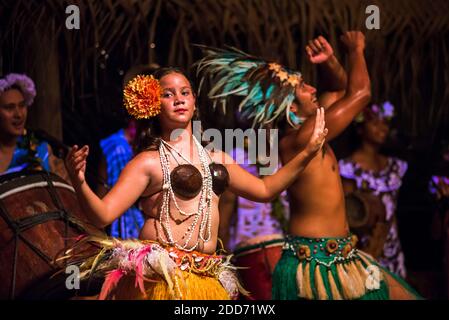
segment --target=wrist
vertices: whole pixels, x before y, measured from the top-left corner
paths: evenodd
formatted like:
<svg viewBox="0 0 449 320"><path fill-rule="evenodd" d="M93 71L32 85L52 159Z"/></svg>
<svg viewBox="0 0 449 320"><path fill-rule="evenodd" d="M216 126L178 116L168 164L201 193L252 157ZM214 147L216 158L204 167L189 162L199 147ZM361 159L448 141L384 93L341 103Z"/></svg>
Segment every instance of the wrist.
<svg viewBox="0 0 449 320"><path fill-rule="evenodd" d="M333 65L337 63L338 61L335 55L336 54L332 54L332 56L331 54L325 62L326 63L330 65Z"/></svg>
<svg viewBox="0 0 449 320"><path fill-rule="evenodd" d="M309 160L310 159L314 157L314 155L318 152L314 150L310 147L306 147L304 151L304 155L305 159Z"/></svg>
<svg viewBox="0 0 449 320"><path fill-rule="evenodd" d="M77 191L82 189L83 185L85 184L85 180L81 181L78 179L71 178L73 187L74 187L76 191L77 189Z"/></svg>
<svg viewBox="0 0 449 320"><path fill-rule="evenodd" d="M338 61L334 54L332 54L325 60L319 63L317 63L317 65L328 68L332 68L334 66L338 63Z"/></svg>
<svg viewBox="0 0 449 320"><path fill-rule="evenodd" d="M355 48L351 48L349 51L350 55L351 53L358 54L363 54L364 52L364 47L353 47Z"/></svg>

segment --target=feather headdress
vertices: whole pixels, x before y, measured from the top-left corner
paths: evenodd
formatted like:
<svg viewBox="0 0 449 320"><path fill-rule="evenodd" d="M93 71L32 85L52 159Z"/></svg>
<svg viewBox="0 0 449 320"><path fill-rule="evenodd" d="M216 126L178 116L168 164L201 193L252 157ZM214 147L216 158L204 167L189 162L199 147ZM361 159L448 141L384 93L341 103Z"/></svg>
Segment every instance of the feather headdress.
<svg viewBox="0 0 449 320"><path fill-rule="evenodd" d="M199 46L203 51L204 57L195 64L198 78L200 76L199 93L206 79L212 84L207 96L213 101L213 107L216 108L217 104L221 104L224 113L227 109L228 98L232 96L239 96L243 99L237 107L243 116L248 119L253 119L253 127L264 125L277 120L284 115L291 126L295 126L290 116L290 107L295 98L295 87L301 83L301 73L289 70L275 62L268 62L256 57L252 56L232 47L227 50L203 46Z"/></svg>

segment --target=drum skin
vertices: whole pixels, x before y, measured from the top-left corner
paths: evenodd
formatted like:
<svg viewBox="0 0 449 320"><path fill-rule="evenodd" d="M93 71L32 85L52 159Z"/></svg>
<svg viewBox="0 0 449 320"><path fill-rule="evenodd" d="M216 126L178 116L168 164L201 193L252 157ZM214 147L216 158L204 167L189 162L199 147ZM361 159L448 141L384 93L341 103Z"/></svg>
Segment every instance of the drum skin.
<svg viewBox="0 0 449 320"><path fill-rule="evenodd" d="M75 193L69 184L56 175L43 172L30 172L26 173L14 173L0 177L0 299L13 299L25 296L31 299L39 299L45 296L45 290L49 290L47 285L51 282L50 278L61 266L54 263L55 257L62 252L65 247L74 243L75 238L85 233L99 233L98 229L89 224L78 203ZM83 222L82 228L63 217L64 213ZM67 276L63 273L63 277L59 276L59 281L64 281ZM48 186L48 178L54 186Z"/></svg>

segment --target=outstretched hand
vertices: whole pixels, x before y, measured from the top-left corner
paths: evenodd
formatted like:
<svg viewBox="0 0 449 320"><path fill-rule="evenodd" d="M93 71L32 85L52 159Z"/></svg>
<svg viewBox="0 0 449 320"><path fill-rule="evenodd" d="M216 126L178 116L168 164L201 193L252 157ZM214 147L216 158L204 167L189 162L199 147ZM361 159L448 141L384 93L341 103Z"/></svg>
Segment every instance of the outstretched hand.
<svg viewBox="0 0 449 320"><path fill-rule="evenodd" d="M310 139L305 148L306 152L311 155L316 155L323 145L328 132L328 130L325 126L325 115L324 108L318 108L315 119L315 125Z"/></svg>
<svg viewBox="0 0 449 320"><path fill-rule="evenodd" d="M323 36L321 36L309 41L309 42L305 49L308 55L309 61L314 64L319 64L324 62L328 60L334 53L332 46L328 42Z"/></svg>
<svg viewBox="0 0 449 320"><path fill-rule="evenodd" d="M86 164L86 160L89 153L89 147L86 145L79 149L77 145L74 145L70 150L65 159L65 165L68 173L73 184L78 186L82 185L85 181Z"/></svg>

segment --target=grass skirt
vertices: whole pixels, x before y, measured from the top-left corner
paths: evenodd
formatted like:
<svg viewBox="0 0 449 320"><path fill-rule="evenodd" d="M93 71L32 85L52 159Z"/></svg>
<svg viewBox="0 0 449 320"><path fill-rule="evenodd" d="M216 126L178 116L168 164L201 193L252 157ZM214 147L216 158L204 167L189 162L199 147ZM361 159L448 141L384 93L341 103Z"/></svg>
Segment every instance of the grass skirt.
<svg viewBox="0 0 449 320"><path fill-rule="evenodd" d="M276 300L316 299L323 300L351 300L355 299L366 300L384 300L394 298L392 291L407 299L420 299L421 297L400 278L379 265L372 257L365 253L356 249L357 238L354 234L344 238L321 238L317 239L300 237L287 237L282 256L275 269L273 276L272 298Z"/></svg>
<svg viewBox="0 0 449 320"><path fill-rule="evenodd" d="M236 269L230 262L231 256L211 255L195 251L187 252L168 246L163 246L154 241L124 240L113 238L88 236L78 240L76 244L66 251L64 256L59 258L59 262L64 261L69 264L79 265L81 281L93 277L105 277L99 299L148 299L152 300L165 299L190 299L194 300L201 299L215 300L237 299L239 293L247 294L240 284L235 273ZM87 257L75 255L76 249L87 242L98 247L98 251L94 254Z"/></svg>

